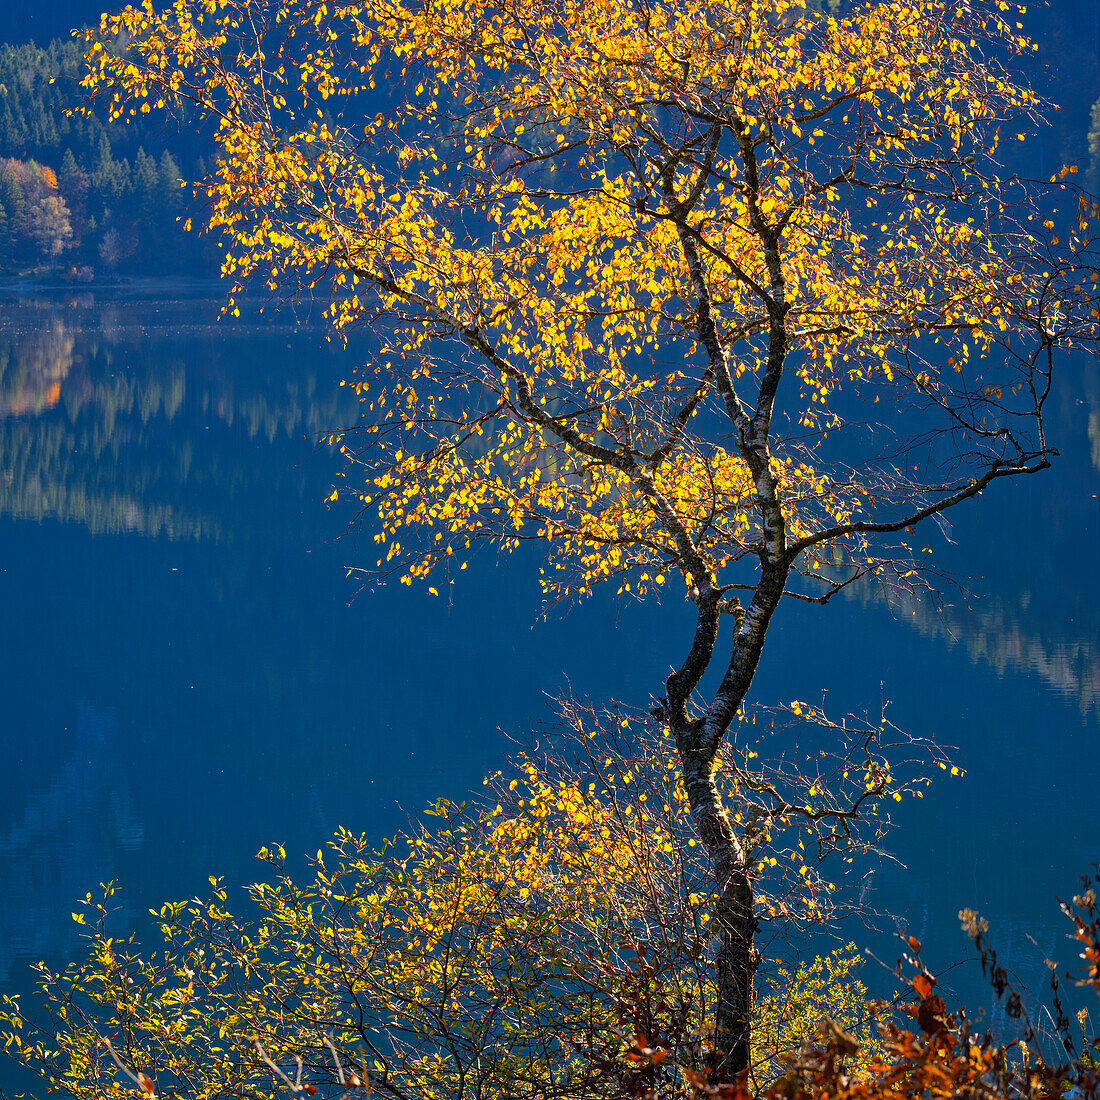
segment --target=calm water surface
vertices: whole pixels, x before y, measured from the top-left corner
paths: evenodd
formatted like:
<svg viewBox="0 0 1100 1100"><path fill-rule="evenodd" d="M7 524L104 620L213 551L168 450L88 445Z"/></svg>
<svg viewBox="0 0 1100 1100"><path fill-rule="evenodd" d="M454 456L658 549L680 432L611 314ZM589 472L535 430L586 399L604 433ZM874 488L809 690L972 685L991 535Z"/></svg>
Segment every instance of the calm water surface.
<svg viewBox="0 0 1100 1100"><path fill-rule="evenodd" d="M0 985L12 991L29 989L27 963L43 958L55 965L79 954L73 902L109 878L123 882L119 926L139 926L149 906L202 891L211 873L241 884L255 876L253 852L274 840L293 852L314 851L340 823L382 838L436 795L461 798L504 761L510 740L549 716L544 697L564 689L642 705L687 641L692 619L676 601L637 608L599 599L559 621L541 623L532 561L482 556L438 597L396 586L356 598L345 567L365 563L345 531L347 515L324 506L339 461L314 441L322 430L354 422L356 403L339 381L357 361L357 349L334 350L308 318L218 322L216 290L152 287L55 298L0 297L0 876ZM861 882L867 903L901 913L943 964L965 953L955 914L962 905L981 908L1026 984L1041 985L1044 957L1072 958L1053 902L1100 853L1097 758L1100 705L1100 374L1092 362L1067 369L1054 418L1063 456L1054 471L991 495L953 523L954 546L935 544L940 563L969 576L970 602L951 594L942 616L925 607L889 609L869 592L838 607L784 607L756 685L759 700L827 697L834 709L875 710L883 693L899 726L957 747L966 779L942 782L923 802L902 808L893 846L905 868L883 866ZM952 976L971 1004L988 1000L971 964ZM0 1084L27 1084L0 1067Z"/></svg>

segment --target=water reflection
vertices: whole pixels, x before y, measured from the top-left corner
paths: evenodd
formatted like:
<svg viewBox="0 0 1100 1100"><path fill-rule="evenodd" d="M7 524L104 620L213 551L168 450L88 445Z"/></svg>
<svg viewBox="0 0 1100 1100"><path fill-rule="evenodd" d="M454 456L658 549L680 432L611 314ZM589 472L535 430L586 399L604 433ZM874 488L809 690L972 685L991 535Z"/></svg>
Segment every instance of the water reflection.
<svg viewBox="0 0 1100 1100"><path fill-rule="evenodd" d="M111 715L99 714L89 704L81 704L74 724L51 737L46 731L36 731L39 739L55 746L57 755L38 773L37 782L26 791L25 806L0 835L0 859L6 882L12 887L0 925L0 982L11 980L13 959L70 957L78 951L78 928L69 916L77 900L89 890L88 869L95 868L107 880L116 876L121 855L141 849L146 829L137 813L128 765L120 745L117 723ZM116 917L132 921L134 915L128 906Z"/></svg>
<svg viewBox="0 0 1100 1100"><path fill-rule="evenodd" d="M69 916L77 898L111 876L125 883L123 928L155 903L200 892L212 872L240 884L255 876L250 853L275 840L292 852L313 851L336 824L388 836L432 796L466 797L511 748L499 730L521 735L546 715L541 699L565 689L642 704L667 673L669 639L689 640L679 601L618 608L597 600L559 622L539 625L535 571L522 552L498 568L489 554L476 559L442 600L397 585L354 603L343 566L363 563L342 535L345 520L322 507L338 462L314 443L323 430L352 423L358 411L351 391L338 385L357 353L328 348L320 331L291 318L218 323L216 293L141 298L0 301L0 639L5 677L0 683L0 876L16 885L0 910L0 976L8 988L27 988L26 960L61 962L77 951ZM1083 767L1100 715L1100 512L1097 508L1100 382L1092 365L1069 380L1053 418L1064 457L1049 474L982 502L981 511L955 518L959 555L936 557L947 571L986 573L969 585L984 596L939 610L922 600L887 608L870 588L829 609L784 606L758 679L760 699L808 698L824 687L840 711L874 705L883 677L900 726L972 749L969 784L943 785L905 817L896 846L911 870L860 878L865 900L941 929L944 961L961 950L953 915L969 904L1046 944L1061 932L1051 898L1070 889L1097 832L1094 792ZM1018 963L1041 977L1034 950Z"/></svg>
<svg viewBox="0 0 1100 1100"><path fill-rule="evenodd" d="M61 397L62 385L68 378L73 367L76 336L70 324L58 316L52 316L35 329L8 340L0 340L0 417L37 415L56 406Z"/></svg>
<svg viewBox="0 0 1100 1100"><path fill-rule="evenodd" d="M1001 675L1020 673L1036 677L1045 687L1074 704L1083 718L1100 719L1100 576L1094 566L1100 557L1100 377L1094 362L1068 362L1062 375L1060 402L1050 410L1050 435L1062 450L1052 469L1029 481L988 490L976 507L957 510L945 526L947 539L935 538L927 546L946 577L937 591L887 589L874 584L855 585L845 591L849 599L862 608L886 607L894 619L953 653L965 653L972 663L981 663Z"/></svg>
<svg viewBox="0 0 1100 1100"><path fill-rule="evenodd" d="M1082 385L1082 396L1077 401L1087 409L1087 434L1090 446L1090 458L1094 470L1100 473L1100 370L1083 370Z"/></svg>
<svg viewBox="0 0 1100 1100"><path fill-rule="evenodd" d="M1036 616L1028 614L1031 593L1023 592L1013 604L998 596L984 595L979 599L947 605L922 593L886 591L868 586L850 596L864 606L885 605L899 622L917 630L922 637L939 641L949 652L961 647L972 662L981 662L999 673L1020 672L1036 676L1048 689L1075 703L1083 718L1100 718L1100 654L1095 641L1100 630L1100 615L1080 616L1071 637L1040 633L1035 624Z"/></svg>
<svg viewBox="0 0 1100 1100"><path fill-rule="evenodd" d="M0 784L0 874L13 888L0 911L0 979L22 987L29 976L19 964L42 957L60 963L78 948L70 915L77 899L113 876L168 895L180 890L173 871L217 862L209 828L194 827L194 816L223 817L214 835L232 835L240 864L257 845L246 808L270 794L269 769L255 767L256 758L301 734L309 707L300 677L333 662L321 630L303 627L319 597L298 566L290 571L299 599L278 598L271 565L287 557L300 563L317 543L322 487L333 474L332 464L306 469L320 431L356 415L355 399L337 385L336 356L323 352L318 330L252 320L219 325L217 298L191 295L165 300L101 300L84 295L63 300L15 298L0 303L0 618L4 679L0 684L0 733L5 753ZM140 911L126 892L120 925ZM236 773L231 787L222 782L227 761ZM141 847L151 834L155 850L146 856ZM343 572L328 562L337 585ZM252 721L265 732L251 737Z"/></svg>
<svg viewBox="0 0 1100 1100"><path fill-rule="evenodd" d="M1009 670L1019 670L1032 673L1051 690L1075 702L1083 717L1100 717L1100 658L1096 653L1095 635L1083 635L1071 640L1044 636L1022 624L1031 620L1023 615L1029 601L1022 599L1023 609L1019 610L993 598L986 598L979 607L970 608L965 617L951 608L942 615L926 612L917 619L919 630L931 637L942 637L949 646L961 637L971 660L984 662L1001 674Z"/></svg>
<svg viewBox="0 0 1100 1100"><path fill-rule="evenodd" d="M315 370L287 371L271 359L270 326L264 326L261 347L249 349L246 334L257 326L188 325L185 303L163 303L151 310L110 303L99 309L88 294L63 305L32 300L6 304L0 354L0 515L39 521L50 519L79 523L95 534L135 533L143 536L215 541L251 535L255 527L226 520L254 510L271 488L264 481L273 464L255 462L242 442L271 445L279 434L290 440L313 436L356 415L349 391L328 387L319 395ZM227 334L234 354L225 354Z"/></svg>

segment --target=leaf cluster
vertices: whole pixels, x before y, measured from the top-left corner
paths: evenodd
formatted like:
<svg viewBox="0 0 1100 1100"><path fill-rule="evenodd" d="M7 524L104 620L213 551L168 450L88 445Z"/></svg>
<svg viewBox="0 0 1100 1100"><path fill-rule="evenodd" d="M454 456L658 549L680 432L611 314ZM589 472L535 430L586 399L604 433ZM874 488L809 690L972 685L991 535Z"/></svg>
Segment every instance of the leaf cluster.
<svg viewBox="0 0 1100 1100"><path fill-rule="evenodd" d="M570 721L587 729L569 757L520 758L513 772L486 780L486 797L479 806L435 803L424 826L378 850L345 830L313 858L306 882L292 876L281 847L260 851L269 875L251 887L242 916L217 879L208 898L167 904L154 912L164 947L150 954L107 933L112 886L99 901L88 897L74 919L88 928L88 959L59 973L39 967L50 1023L5 1002L6 1048L75 1097L127 1096L142 1073L158 1096L265 1096L274 1084L271 1065L288 1067L300 1059L307 1080L331 1079L330 1042L344 1065L359 1066L373 1089L395 1097L602 1096L607 1066L628 1059L640 1027L631 1008L641 974L650 1001L676 1020L675 1066L701 1070L715 995L712 924L714 901L671 744L640 746L628 724L573 707ZM824 1013L852 1028L868 1022L865 991L855 975L858 959L850 949L771 977L758 1009L757 1060L762 1074L773 1074L779 1055L797 1049ZM824 835L824 816L798 827L792 802L775 803L783 776L776 775L774 792L757 792L757 810L741 828L760 859L760 915L820 922L831 893L804 841ZM738 783L738 761L730 755L721 783Z"/></svg>
<svg viewBox="0 0 1100 1100"><path fill-rule="evenodd" d="M942 507L997 477L1046 462L1041 410L1049 382L1044 348L1094 336L1087 262L1090 210L1083 208L1066 243L1032 219L1037 193L997 175L1001 131L1023 138L1045 105L1006 66L1032 50L1010 3L907 0L820 11L797 0L666 3L448 0L445 4L177 2L162 11L129 7L88 33L86 89L109 97L111 117L186 107L215 121L221 156L205 184L210 226L227 243L222 271L238 285L325 296L337 331L379 320L377 354L355 383L364 400L365 426L339 438L356 475L347 492L375 527L376 569L412 582L487 539L510 551L529 539L548 547L542 586L551 597L584 596L603 580L637 596L682 573L689 589L746 582L782 511L789 566L822 591L818 547L833 542L844 570L824 591L884 566L866 544L879 515ZM894 442L855 461L819 444L865 418L889 420ZM915 424L926 475L917 478L898 444ZM793 394L782 423L770 424L782 373Z"/></svg>

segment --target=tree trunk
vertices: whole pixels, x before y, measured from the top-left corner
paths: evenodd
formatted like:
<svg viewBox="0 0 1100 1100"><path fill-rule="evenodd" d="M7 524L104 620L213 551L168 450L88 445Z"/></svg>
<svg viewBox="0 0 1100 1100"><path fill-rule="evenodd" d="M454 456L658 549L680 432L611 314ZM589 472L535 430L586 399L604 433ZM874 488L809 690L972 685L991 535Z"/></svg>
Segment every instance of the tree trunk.
<svg viewBox="0 0 1100 1100"><path fill-rule="evenodd" d="M750 1066L751 1023L754 1000L754 979L758 957L753 941L757 925L753 910L753 892L745 850L731 826L713 777L713 765L698 750L683 754L685 784L696 829L708 853L716 890L713 933L719 938L715 964L716 1001L714 1018L715 1028L706 1058L712 1082L730 1082Z"/></svg>
<svg viewBox="0 0 1100 1100"><path fill-rule="evenodd" d="M732 1081L751 1066L750 1050L754 1001L754 981L759 957L753 942L757 924L753 911L752 885L743 862L738 862L726 876L718 897L715 916L719 930L719 947L716 959L717 999L715 1014L715 1034L710 1056L710 1067L713 1081Z"/></svg>

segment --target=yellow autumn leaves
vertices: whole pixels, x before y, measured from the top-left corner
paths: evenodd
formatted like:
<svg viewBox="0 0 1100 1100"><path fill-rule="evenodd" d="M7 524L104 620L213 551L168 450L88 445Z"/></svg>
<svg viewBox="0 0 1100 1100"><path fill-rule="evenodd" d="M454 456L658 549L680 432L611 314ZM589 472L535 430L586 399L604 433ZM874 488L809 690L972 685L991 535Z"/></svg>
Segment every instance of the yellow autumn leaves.
<svg viewBox="0 0 1100 1100"><path fill-rule="evenodd" d="M434 1100L463 1097L471 1074L479 1074L479 1095L504 1098L526 1088L572 1088L592 1069L592 1052L622 1057L634 1039L619 1020L620 1000L631 988L628 956L646 944L659 965L649 977L654 1000L684 1006L686 1037L669 1062L692 1066L713 1007L712 899L700 849L684 839L693 830L674 751L665 741L624 757L607 731L579 732L569 761L522 759L509 772L486 780L486 797L476 807L437 801L426 823L378 852L364 837L343 830L313 860L304 880L291 873L282 847L263 848L265 879L251 887L247 914L237 912L220 880L212 879L209 898L166 904L153 914L164 942L148 951L108 935L109 896L99 904L90 897L79 915L91 941L88 960L61 973L40 969L52 1019L27 1020L13 1001L0 1005L0 1020L12 1051L80 1100L131 1095L103 1041L108 1037L135 1073L147 1073L159 1094L202 1100L270 1088L270 1071L256 1056L254 1038L280 1066L303 1059L307 1082L331 1077L327 1040L381 1089ZM808 1035L822 1011L853 1027L863 1018L865 993L856 979L851 951L769 980L759 1010L758 1061L762 1071ZM777 840L785 825L777 816L761 851L791 867L761 877L773 900L760 896L761 917L781 906L810 920L823 901L799 823L790 822L790 852ZM725 783L736 782L736 756L729 757Z"/></svg>
<svg viewBox="0 0 1100 1100"><path fill-rule="evenodd" d="M487 538L506 550L534 538L549 548L543 579L550 595L581 595L606 578L639 593L656 574L686 573L685 534L711 569L735 564L763 535L740 441L732 437L699 334L713 321L738 402L751 412L760 380L777 354L798 382L785 384L787 429L768 440L788 528L796 538L855 516L869 497L854 474L830 472L804 437L840 428L847 391L936 401L942 359L962 360L1016 322L1004 291L1009 264L965 203L977 191L987 208L1001 201L969 153L992 154L1003 118L1026 115L1038 100L983 59L990 41L1013 53L1031 49L997 4L957 7L942 0L894 0L823 16L796 0L687 0L638 6L625 0L447 0L432 2L286 0L274 9L245 0L176 1L161 13L144 6L106 17L89 37L87 89L110 96L119 114L153 100L204 114L215 128L221 152L204 190L210 228L226 241L223 271L237 285L322 296L338 333L372 319L383 334L373 370L359 376L367 422L343 446L362 469L361 505L376 517L378 565L411 580ZM918 340L943 342L943 353L913 355Z"/></svg>

